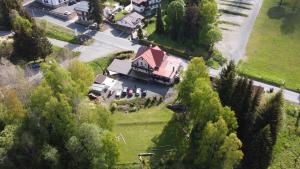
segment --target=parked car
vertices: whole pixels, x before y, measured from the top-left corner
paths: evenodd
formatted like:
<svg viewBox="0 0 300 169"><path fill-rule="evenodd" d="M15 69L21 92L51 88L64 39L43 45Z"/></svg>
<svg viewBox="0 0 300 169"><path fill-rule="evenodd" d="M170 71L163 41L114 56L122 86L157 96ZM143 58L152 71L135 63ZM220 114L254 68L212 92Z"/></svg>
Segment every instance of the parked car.
<svg viewBox="0 0 300 169"><path fill-rule="evenodd" d="M128 89L128 94L127 92L128 97L132 97L133 95L133 89L129 88L131 89Z"/></svg>
<svg viewBox="0 0 300 169"><path fill-rule="evenodd" d="M142 93L142 97L146 97L147 95L147 90L144 90L143 88Z"/></svg>
<svg viewBox="0 0 300 169"><path fill-rule="evenodd" d="M122 92L123 91L120 90L116 91L115 97L118 98L122 97L121 96Z"/></svg>
<svg viewBox="0 0 300 169"><path fill-rule="evenodd" d="M141 95L141 88L137 88L136 91L135 96L137 97Z"/></svg>
<svg viewBox="0 0 300 169"><path fill-rule="evenodd" d="M88 96L90 99L90 100L94 100L98 98L99 97L92 93L89 93Z"/></svg>
<svg viewBox="0 0 300 169"><path fill-rule="evenodd" d="M128 87L124 87L122 91L122 96L126 96L128 89Z"/></svg>

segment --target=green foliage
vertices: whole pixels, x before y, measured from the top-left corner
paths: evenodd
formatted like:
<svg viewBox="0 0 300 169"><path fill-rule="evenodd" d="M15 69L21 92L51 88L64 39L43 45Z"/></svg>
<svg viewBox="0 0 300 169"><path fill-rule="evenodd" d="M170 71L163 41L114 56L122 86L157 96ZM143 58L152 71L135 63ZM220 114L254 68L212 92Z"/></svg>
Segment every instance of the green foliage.
<svg viewBox="0 0 300 169"><path fill-rule="evenodd" d="M179 84L179 91L178 98L184 103L188 105L190 104L190 93L193 91L194 87L193 88L195 81L199 78L203 78L207 80L209 79L207 69L202 58L193 58L190 63L186 72L184 73L183 78L183 82Z"/></svg>
<svg viewBox="0 0 300 169"><path fill-rule="evenodd" d="M21 6L21 1L19 0L1 0L0 3L0 12L2 17L0 23L1 24L10 28L12 27L12 24L10 20L9 13L12 11L10 10L15 10L19 12L22 12Z"/></svg>
<svg viewBox="0 0 300 169"><path fill-rule="evenodd" d="M156 27L155 31L160 34L163 33L164 33L165 29L164 31L164 21L163 23L161 8L159 8L157 9L156 20Z"/></svg>
<svg viewBox="0 0 300 169"><path fill-rule="evenodd" d="M229 104L231 101L231 97L234 89L236 74L235 66L234 61L230 61L227 67L223 68L220 74L220 78L218 81L217 90L221 101L223 105L229 105Z"/></svg>
<svg viewBox="0 0 300 169"><path fill-rule="evenodd" d="M219 119L216 123L208 122L206 126L203 131L202 136L198 141L201 148L196 150L195 163L199 169L202 168L204 169L209 168L218 169L222 168L226 169L230 169L235 167L243 157L243 153L239 150L243 144L241 142L233 132L228 136L228 131L226 123L223 119Z"/></svg>
<svg viewBox="0 0 300 169"><path fill-rule="evenodd" d="M103 19L102 13L103 15L103 6L104 8L103 1L101 0L90 0L88 4L89 6L88 14L89 14L88 18L94 22L96 22L98 25L98 27L101 23Z"/></svg>
<svg viewBox="0 0 300 169"><path fill-rule="evenodd" d="M168 6L167 11L167 16L166 21L167 25L166 25L168 30L170 33L173 40L177 39L179 36L181 25L182 25L185 12L185 4L183 1L179 0L174 0L176 1L172 1Z"/></svg>
<svg viewBox="0 0 300 169"><path fill-rule="evenodd" d="M74 167L77 167L83 169L110 168L114 166L116 162L118 157L118 153L117 149L118 146L115 139L108 131L104 131L95 124L91 124L83 123L79 128L78 133L70 138L66 146L68 150L72 155L73 163Z"/></svg>
<svg viewBox="0 0 300 169"><path fill-rule="evenodd" d="M189 140L188 148L184 150L181 154L177 155L177 159L182 159L179 161L174 161L171 159L166 158L166 161L171 160L170 164L167 162L163 164L172 168L184 165L178 168L211 168L215 169L224 168L233 168L237 166L244 155L241 150L242 144L241 142L234 133L237 127L237 122L234 113L227 107L222 106L218 97L217 93L213 91L205 65L202 58L193 58L184 74L182 82L179 85L179 93L178 97L179 101L185 105L188 113L181 121L182 128L184 128Z"/></svg>
<svg viewBox="0 0 300 169"><path fill-rule="evenodd" d="M144 39L144 36L142 28L139 28L137 34L138 38L140 39Z"/></svg>
<svg viewBox="0 0 300 169"><path fill-rule="evenodd" d="M44 31L35 26L35 23L32 24L29 20L25 18L20 16L16 11L12 11L11 13L12 27L15 32L14 37L14 41L13 45L14 49L14 54L17 58L12 58L14 62L15 61L19 59L23 59L27 61L34 61L38 59L39 58L45 59L51 52L52 54L52 46L51 44L46 37Z"/></svg>
<svg viewBox="0 0 300 169"><path fill-rule="evenodd" d="M84 93L86 93L89 91L87 91L89 87L92 83L94 80L95 76L93 71L90 67L83 63L78 61L74 61L70 63L68 67L68 71L70 72L70 75L72 79L76 84L80 86L80 89L84 89L80 92Z"/></svg>

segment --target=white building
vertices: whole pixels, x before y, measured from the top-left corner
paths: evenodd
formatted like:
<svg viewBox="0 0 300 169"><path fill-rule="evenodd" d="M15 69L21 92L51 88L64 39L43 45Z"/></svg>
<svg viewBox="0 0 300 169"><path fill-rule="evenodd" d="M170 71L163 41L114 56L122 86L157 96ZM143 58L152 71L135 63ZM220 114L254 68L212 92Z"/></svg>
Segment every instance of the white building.
<svg viewBox="0 0 300 169"><path fill-rule="evenodd" d="M61 6L68 3L70 0L35 0L40 3L41 3L46 6L54 8Z"/></svg>
<svg viewBox="0 0 300 169"><path fill-rule="evenodd" d="M133 10L139 13L141 13L147 16L151 15L155 15L156 11L160 6L161 0L132 0Z"/></svg>

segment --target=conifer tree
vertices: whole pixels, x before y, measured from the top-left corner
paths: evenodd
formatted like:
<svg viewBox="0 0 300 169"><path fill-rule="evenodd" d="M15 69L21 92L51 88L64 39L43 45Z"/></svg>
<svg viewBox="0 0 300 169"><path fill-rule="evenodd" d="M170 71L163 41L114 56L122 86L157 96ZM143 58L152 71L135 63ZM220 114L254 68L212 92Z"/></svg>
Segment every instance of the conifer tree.
<svg viewBox="0 0 300 169"><path fill-rule="evenodd" d="M163 33L164 33L164 25L162 17L161 9L160 6L157 10L156 21L156 32L160 34Z"/></svg>
<svg viewBox="0 0 300 169"><path fill-rule="evenodd" d="M229 106L231 101L231 96L232 96L235 84L236 72L234 61L231 60L228 65L224 68L222 70L220 74L220 78L218 81L217 86L217 90L219 94L220 99L223 106L225 105Z"/></svg>
<svg viewBox="0 0 300 169"><path fill-rule="evenodd" d="M88 12L89 14L88 19L94 21L92 22L96 22L98 26L100 25L103 19L102 15L103 13L103 5L104 7L102 0L89 0L88 6L89 6Z"/></svg>

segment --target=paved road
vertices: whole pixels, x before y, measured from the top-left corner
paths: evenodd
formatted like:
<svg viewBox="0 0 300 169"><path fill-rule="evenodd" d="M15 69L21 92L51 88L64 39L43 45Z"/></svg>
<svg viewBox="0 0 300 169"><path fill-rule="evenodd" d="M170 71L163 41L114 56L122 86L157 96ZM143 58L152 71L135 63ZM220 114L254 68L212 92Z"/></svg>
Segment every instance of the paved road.
<svg viewBox="0 0 300 169"><path fill-rule="evenodd" d="M237 8L231 6L219 5L225 2L218 0L218 7L221 9L225 9L238 12L244 13L248 15L248 17L245 17L227 14L223 14L220 18L221 21L225 21L233 23L240 25L241 26L236 26L225 24L220 24L222 31L223 39L216 44L216 48L229 60L234 60L237 64L246 54L246 49L249 37L253 28L256 18L259 13L263 0L240 0L237 2L242 2L254 4L250 6L244 5L244 7L251 8L251 10L248 10Z"/></svg>
<svg viewBox="0 0 300 169"><path fill-rule="evenodd" d="M290 102L295 103L300 105L300 94L289 90L284 89L283 92L285 100ZM272 87L274 90L275 91L279 91L280 89L281 88L271 85L269 85L269 84L257 81L253 81L254 83L254 85L263 87L265 91L267 91L271 89ZM209 74L213 77L218 77L221 70L221 68L217 70L213 69L210 68L209 70Z"/></svg>

